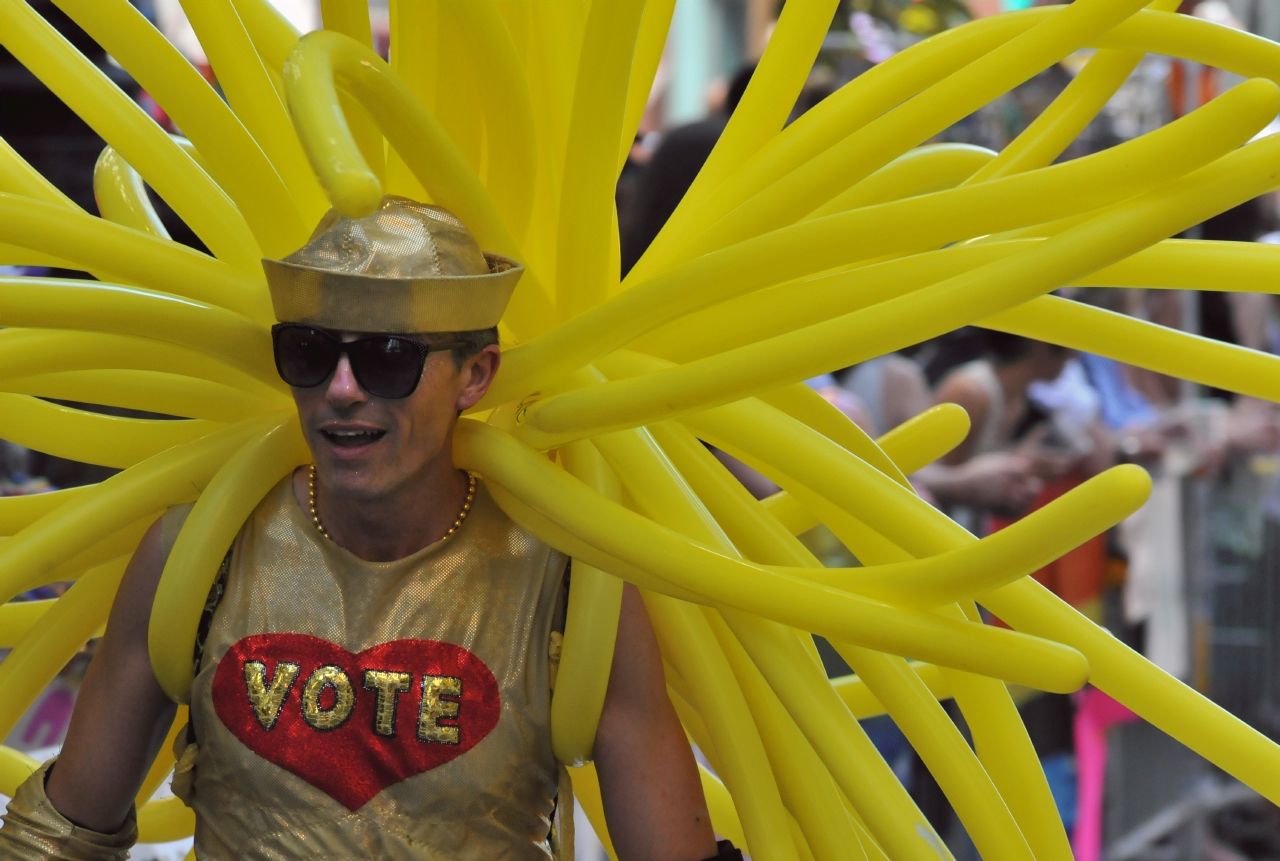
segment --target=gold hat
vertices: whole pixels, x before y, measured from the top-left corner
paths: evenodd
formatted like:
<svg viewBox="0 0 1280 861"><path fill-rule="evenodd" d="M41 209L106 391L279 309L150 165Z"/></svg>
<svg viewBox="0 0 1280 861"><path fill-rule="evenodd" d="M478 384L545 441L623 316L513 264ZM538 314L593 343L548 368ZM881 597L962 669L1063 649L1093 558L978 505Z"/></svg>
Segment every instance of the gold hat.
<svg viewBox="0 0 1280 861"><path fill-rule="evenodd" d="M448 210L387 194L373 213L360 219L347 219L330 209L304 246L282 260L262 260L277 320L345 331L409 334L482 330L498 324L524 268L512 259L482 251L464 224Z"/></svg>

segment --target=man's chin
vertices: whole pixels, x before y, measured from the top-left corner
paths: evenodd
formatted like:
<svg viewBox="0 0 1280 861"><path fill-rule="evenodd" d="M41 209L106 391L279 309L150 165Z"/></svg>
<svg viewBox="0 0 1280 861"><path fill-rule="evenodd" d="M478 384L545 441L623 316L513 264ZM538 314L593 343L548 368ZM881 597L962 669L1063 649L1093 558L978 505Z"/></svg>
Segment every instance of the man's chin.
<svg viewBox="0 0 1280 861"><path fill-rule="evenodd" d="M384 461L385 446L378 443L356 447L335 446L322 441L320 446L312 451L321 484L333 490L360 496L377 495L377 486L387 483L388 473L393 472Z"/></svg>
<svg viewBox="0 0 1280 861"><path fill-rule="evenodd" d="M317 462L318 481L328 492L351 501L373 501L388 494L394 485L394 477L387 474L387 470L380 468L375 464L360 464L347 461L326 463Z"/></svg>

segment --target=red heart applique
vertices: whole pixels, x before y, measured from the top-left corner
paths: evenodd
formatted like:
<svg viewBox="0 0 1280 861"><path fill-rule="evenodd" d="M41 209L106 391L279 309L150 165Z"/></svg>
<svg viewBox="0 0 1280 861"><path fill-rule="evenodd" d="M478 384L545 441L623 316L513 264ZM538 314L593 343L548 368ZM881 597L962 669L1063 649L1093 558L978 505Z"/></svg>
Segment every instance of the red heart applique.
<svg viewBox="0 0 1280 861"><path fill-rule="evenodd" d="M256 754L307 781L354 811L388 786L451 761L471 749L493 729L500 716L500 696L494 675L476 655L457 645L432 640L396 640L354 654L334 644L310 635L259 634L241 639L224 655L213 678L212 695L216 713L233 734Z"/></svg>

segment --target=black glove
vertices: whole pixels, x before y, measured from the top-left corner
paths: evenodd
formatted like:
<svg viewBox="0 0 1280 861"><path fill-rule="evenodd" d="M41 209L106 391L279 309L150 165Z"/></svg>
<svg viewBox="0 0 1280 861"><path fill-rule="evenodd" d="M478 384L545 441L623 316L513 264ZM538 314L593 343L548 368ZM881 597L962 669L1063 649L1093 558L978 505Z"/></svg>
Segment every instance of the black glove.
<svg viewBox="0 0 1280 861"><path fill-rule="evenodd" d="M704 861L743 861L743 857L742 853L739 849L735 848L731 841L727 840L720 840L717 844L717 854Z"/></svg>

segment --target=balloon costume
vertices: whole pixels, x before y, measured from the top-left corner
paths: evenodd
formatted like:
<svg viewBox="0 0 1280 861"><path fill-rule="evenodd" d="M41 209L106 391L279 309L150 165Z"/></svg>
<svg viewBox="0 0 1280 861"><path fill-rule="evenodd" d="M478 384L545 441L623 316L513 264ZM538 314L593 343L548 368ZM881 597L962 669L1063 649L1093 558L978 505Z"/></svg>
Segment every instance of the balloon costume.
<svg viewBox="0 0 1280 861"><path fill-rule="evenodd" d="M102 484L0 503L0 599L57 579L77 581L57 602L0 605L0 645L16 647L0 667L0 732L100 626L138 536L169 506L195 502L170 556L151 614L150 657L163 688L184 703L193 687L191 653L205 600L228 546L277 482L308 459L287 392L272 366L268 328L275 321L261 262L297 250L330 206L352 219L374 212L387 192L453 211L488 250L526 265L501 325L505 362L488 397L457 426L454 463L479 475L504 516L574 561L563 655L550 712L552 745L597 831L607 838L591 758L625 579L640 586L663 650L670 696L690 737L715 767L702 775L715 829L761 859L934 859L948 852L856 721L888 712L943 788L983 858L1068 860L1072 851L1005 682L1061 693L1092 683L1271 799L1280 802L1280 748L1119 643L1025 575L1138 509L1150 486L1140 468L1118 466L982 542L919 499L903 477L947 452L969 429L959 408L936 407L873 442L800 381L972 324L1037 338L1261 398L1280 399L1280 360L1048 295L1065 284L1266 291L1280 271L1280 248L1166 238L1279 184L1280 136L1249 142L1280 110L1280 45L1171 12L1171 0L1084 0L986 18L931 38L879 65L783 128L833 15L835 0L788 1L750 87L699 177L642 261L620 283L613 185L645 104L675 2L391 2L390 66L371 51L364 0L325 0L325 30L299 37L263 0L185 3L226 101L124 0L57 0L162 106L186 137L169 137L20 0L0 0L0 42L108 141L94 178L102 218L79 211L8 149L0 151L0 262L86 269L100 281L0 278L0 436L66 457L125 469ZM1147 52L1186 57L1250 78L1188 116L1102 153L1052 165ZM1081 46L1100 49L1060 97L1003 153L922 142ZM140 838L159 841L193 833L194 816L179 800L147 801L174 764L161 758L139 796ZM824 569L794 535L824 522L867 567ZM758 503L707 453L703 440L739 457L785 489ZM143 182L163 197L211 250L208 256L170 242L148 204ZM163 411L185 421L121 420L54 405L39 396ZM857 674L829 682L808 633L828 637ZM11 793L39 764L0 748L0 791ZM953 696L972 732L972 749L938 703ZM981 625L975 601L1013 627Z"/></svg>

